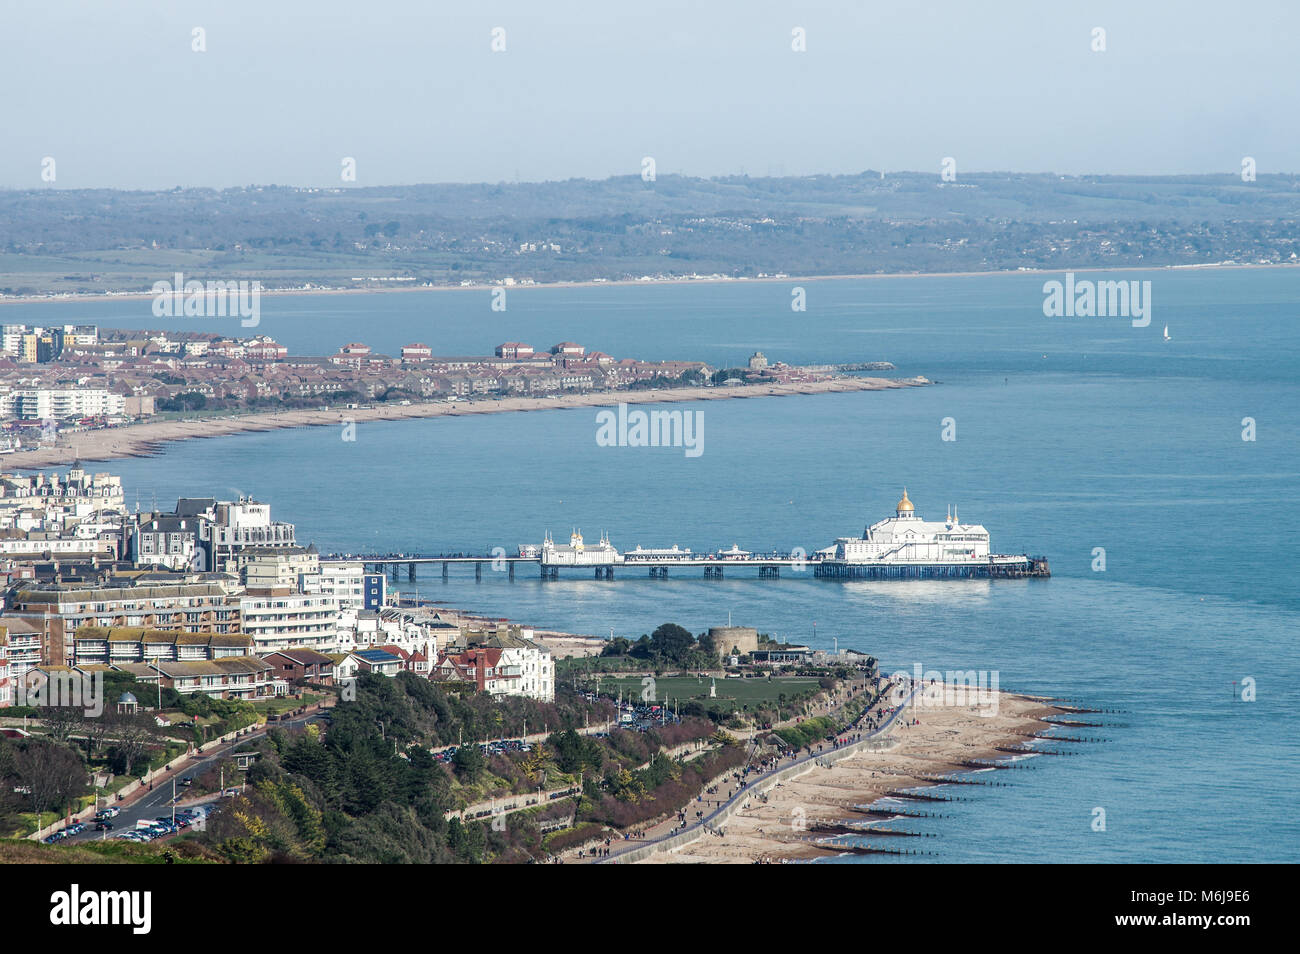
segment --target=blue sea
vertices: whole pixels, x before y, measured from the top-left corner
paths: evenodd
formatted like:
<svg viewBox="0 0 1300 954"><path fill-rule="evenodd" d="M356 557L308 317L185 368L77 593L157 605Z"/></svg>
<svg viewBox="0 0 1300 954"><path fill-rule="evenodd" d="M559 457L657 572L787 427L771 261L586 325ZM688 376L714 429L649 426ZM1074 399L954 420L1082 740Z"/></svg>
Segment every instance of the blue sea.
<svg viewBox="0 0 1300 954"><path fill-rule="evenodd" d="M326 551L476 552L605 531L619 549L677 544L694 549L813 550L891 514L904 486L920 514L934 518L954 504L964 521L984 523L998 552L1046 554L1051 580L980 582L831 582L786 573L780 582L738 577L555 581L455 569L446 584L435 571L401 587L453 605L548 628L636 637L669 620L698 631L731 620L799 643L856 648L877 655L885 669L997 670L1002 688L1062 697L1105 711L1106 729L1074 730L1108 742L1054 746L1079 755L1028 759L1024 771L996 773L1009 787L961 787L939 817L907 826L937 834L925 843L930 861L1235 862L1300 860L1300 747L1299 536L1284 528L1300 496L1300 271L1239 269L1084 275L1152 281L1152 323L1137 329L1126 319L1044 318L1041 275L910 277L806 282L807 312L791 312L790 282L512 289L506 312L492 312L487 289L397 294L263 297L261 327L297 353L328 353L355 339L389 354L417 340L444 354L479 354L508 339L545 347L566 339L621 357L703 359L715 365L740 365L754 350L788 363L894 361L899 376L923 375L938 383L922 389L688 404L703 415L704 454L690 459L681 448L598 447L592 409L358 425L355 443L331 426L179 443L155 459L106 463L145 508L183 496L254 494ZM147 301L6 306L4 320L241 332L236 320L154 319ZM1095 808L1105 809L1106 831L1094 831ZM953 419L956 441L942 440L945 418Z"/></svg>

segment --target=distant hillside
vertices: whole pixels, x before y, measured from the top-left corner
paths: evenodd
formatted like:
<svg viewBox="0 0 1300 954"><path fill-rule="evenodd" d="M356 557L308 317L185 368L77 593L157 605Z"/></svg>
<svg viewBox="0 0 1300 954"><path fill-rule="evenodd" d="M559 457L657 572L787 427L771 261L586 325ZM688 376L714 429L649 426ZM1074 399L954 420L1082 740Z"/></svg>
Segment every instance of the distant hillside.
<svg viewBox="0 0 1300 954"><path fill-rule="evenodd" d="M1161 177L1066 177L1047 174L972 173L944 183L937 174L868 172L850 176L700 179L669 175L647 183L636 177L537 183L311 189L271 186L218 191L197 189L151 192L33 190L0 192L0 294L144 290L178 269L195 278L259 278L268 287L360 287L381 276L435 284L531 279L538 282L720 274L734 277L778 273L801 275L1203 264L1225 261L1275 263L1297 260L1296 220L1300 217L1300 176L1270 175L1248 183L1233 175Z"/></svg>

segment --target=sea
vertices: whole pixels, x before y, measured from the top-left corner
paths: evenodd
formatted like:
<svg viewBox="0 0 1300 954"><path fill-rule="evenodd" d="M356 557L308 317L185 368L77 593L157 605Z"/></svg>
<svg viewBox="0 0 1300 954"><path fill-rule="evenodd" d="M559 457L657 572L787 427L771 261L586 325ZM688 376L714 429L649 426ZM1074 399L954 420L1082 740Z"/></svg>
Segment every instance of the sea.
<svg viewBox="0 0 1300 954"><path fill-rule="evenodd" d="M1014 581L830 581L785 571L779 581L738 573L708 581L696 570L657 581L626 571L615 581L484 571L426 571L392 585L453 606L549 629L634 638L670 621L697 631L729 622L816 648L851 648L877 656L884 670L987 671L1006 689L1061 698L1101 712L1080 718L1103 725L1057 732L1103 741L1056 744L984 786L950 787L936 818L906 819L904 827L937 837L905 840L918 856L847 859L853 862L1272 862L1300 860L1300 651L1300 535L1285 528L1293 506L1300 520L1300 269L1225 268L1119 272L1078 278L1150 281L1150 323L1136 328L1131 318L1046 318L1044 282L1065 276L1032 274L513 288L498 312L488 289L262 297L259 327L296 353L326 354L353 340L390 355L417 341L442 354L480 354L513 339L542 350L567 339L618 357L704 360L717 367L742 366L755 351L791 364L893 361L898 376L924 375L927 388L671 405L700 415L703 453L692 457L679 447L600 446L593 408L359 424L351 441L341 427L318 427L173 443L157 458L107 462L99 468L123 475L131 505L170 507L178 496L258 497L324 552L482 553L603 532L618 549L677 545L699 551L817 549L891 514L905 487L919 514L936 519L950 508L990 531L995 552L1046 555L1052 578ZM146 299L5 305L4 320L251 334L234 319L155 319ZM791 309L801 287L807 310Z"/></svg>

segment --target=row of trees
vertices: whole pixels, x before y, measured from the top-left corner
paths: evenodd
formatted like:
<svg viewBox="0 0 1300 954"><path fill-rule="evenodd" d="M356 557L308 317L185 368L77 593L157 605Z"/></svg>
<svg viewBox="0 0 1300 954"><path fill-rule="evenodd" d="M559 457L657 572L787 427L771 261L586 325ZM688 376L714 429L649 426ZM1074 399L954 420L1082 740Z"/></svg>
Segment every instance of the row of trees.
<svg viewBox="0 0 1300 954"><path fill-rule="evenodd" d="M636 642L620 636L608 641L601 653L603 657L628 657L661 666L670 666L687 669L702 669L716 665L718 661L718 648L711 634L704 633L697 637L680 625L673 623L663 623L650 634L643 634Z"/></svg>

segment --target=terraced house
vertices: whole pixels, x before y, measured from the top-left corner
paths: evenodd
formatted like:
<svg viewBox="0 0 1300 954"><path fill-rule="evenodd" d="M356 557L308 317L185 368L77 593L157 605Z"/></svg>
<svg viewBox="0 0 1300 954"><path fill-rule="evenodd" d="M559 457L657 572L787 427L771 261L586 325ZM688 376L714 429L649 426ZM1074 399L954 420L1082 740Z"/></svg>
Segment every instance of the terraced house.
<svg viewBox="0 0 1300 954"><path fill-rule="evenodd" d="M77 629L73 638L72 665L77 666L92 664L116 665L131 662L177 661L181 662L206 661L249 655L252 647L252 638L242 633L213 634L131 627L104 627L87 625Z"/></svg>
<svg viewBox="0 0 1300 954"><path fill-rule="evenodd" d="M138 585L127 583L94 585L53 583L19 584L9 595L5 619L26 620L41 636L41 662L60 664L67 662L73 654L73 634L83 626L116 627L133 627L201 633L232 633L240 631L240 609L238 600L229 596L225 588L219 583L187 583Z"/></svg>
<svg viewBox="0 0 1300 954"><path fill-rule="evenodd" d="M272 665L254 656L233 656L207 661L186 662L172 661L160 661L147 663L124 663L113 668L132 674L139 682L155 685L161 680L162 686L184 695L202 693L216 698L252 700L276 695L276 682L274 669Z"/></svg>

